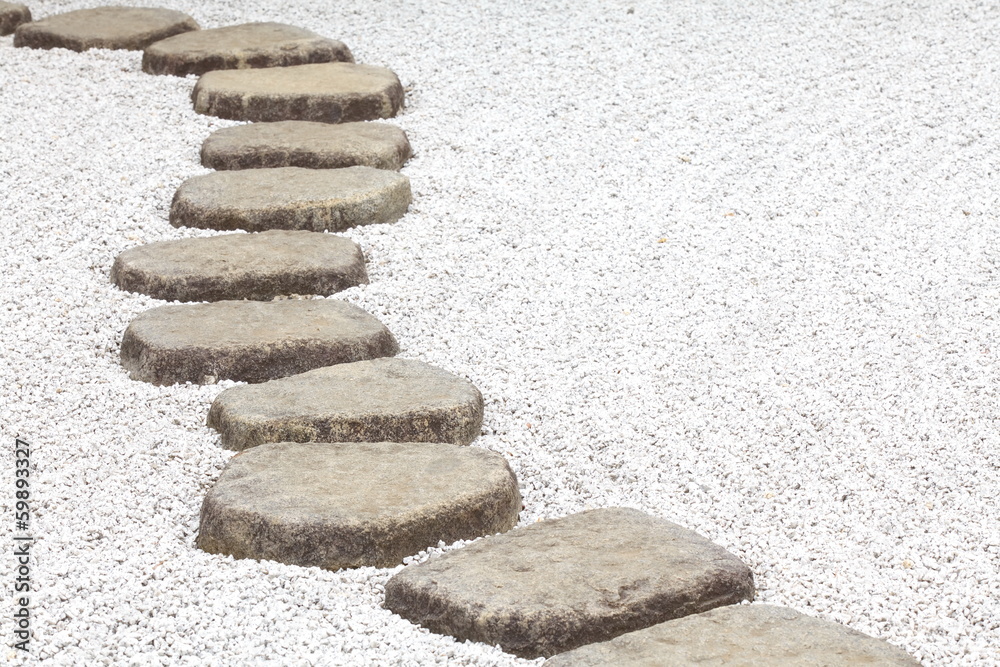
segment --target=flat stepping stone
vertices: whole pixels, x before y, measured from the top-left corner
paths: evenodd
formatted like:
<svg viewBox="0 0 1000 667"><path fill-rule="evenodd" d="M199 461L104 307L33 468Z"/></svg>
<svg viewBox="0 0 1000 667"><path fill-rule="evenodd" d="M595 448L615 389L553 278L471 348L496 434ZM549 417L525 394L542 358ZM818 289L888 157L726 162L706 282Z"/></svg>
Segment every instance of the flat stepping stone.
<svg viewBox="0 0 1000 667"><path fill-rule="evenodd" d="M195 112L233 120L262 121L302 120L330 123L340 123L394 117L402 106L405 92L393 71L380 67L347 63L327 63L278 68L212 71L201 76L192 93Z"/></svg>
<svg viewBox="0 0 1000 667"><path fill-rule="evenodd" d="M357 567L393 567L405 558L431 546L506 531L516 524L521 503L517 480L502 456L484 449L436 443L366 443L302 444L285 442L265 445L233 457L203 502L197 545L206 552L334 570Z"/></svg>
<svg viewBox="0 0 1000 667"><path fill-rule="evenodd" d="M67 12L22 25L15 31L14 46L40 49L63 48L81 52L94 48L132 50L142 50L152 43L174 35L198 29L198 24L189 16L181 12L166 9L113 6L106 6Z"/></svg>
<svg viewBox="0 0 1000 667"><path fill-rule="evenodd" d="M610 641L583 647L558 656L546 662L546 667L594 667L612 665L627 667L685 667L692 665L707 667L853 667L860 665L877 665L881 667L919 667L920 663L903 651L887 643L838 624L806 616L790 609L766 605L737 605L724 607L660 624L647 629L626 634Z"/></svg>
<svg viewBox="0 0 1000 667"><path fill-rule="evenodd" d="M437 442L467 445L479 435L483 417L483 399L478 389L468 381L436 367L414 360L386 358L324 368L260 385L236 387L220 392L210 408L207 424L221 433L222 445L227 449L241 450L270 442Z"/></svg>
<svg viewBox="0 0 1000 667"><path fill-rule="evenodd" d="M180 301L269 300L280 295L327 295L368 282L363 253L358 245L349 239L328 234L303 231L269 231L258 234L230 234L211 237L157 242L129 249L117 256L111 271L111 282L124 290L146 294L159 299Z"/></svg>
<svg viewBox="0 0 1000 667"><path fill-rule="evenodd" d="M13 33L18 26L31 21L31 14L29 8L23 4L6 2L0 1L0 36L4 36Z"/></svg>
<svg viewBox="0 0 1000 667"><path fill-rule="evenodd" d="M359 225L393 222L405 213L411 201L409 178L393 171L356 166L342 169L308 169L297 167L216 172L191 178L181 184L172 201L169 217L171 225L221 230L265 231L271 229L325 231L337 232Z"/></svg>
<svg viewBox="0 0 1000 667"><path fill-rule="evenodd" d="M502 647L506 651L527 659L551 655L676 618L753 598L755 590L751 571L731 553L691 531L632 509L614 508L593 510L535 524L472 544L397 573L385 586L385 608L434 632Z"/></svg>
<svg viewBox="0 0 1000 667"><path fill-rule="evenodd" d="M263 22L238 25L187 33L159 41L146 48L141 67L145 73L183 76L194 74L200 75L213 70L281 67L314 63L339 62L355 62L347 46L341 42L323 37L309 30L273 22Z"/></svg>
<svg viewBox="0 0 1000 667"><path fill-rule="evenodd" d="M204 166L219 170L230 170L287 167L299 167L315 169L331 169L355 166L364 166L387 170L399 170L411 155L411 146L404 131L390 124L374 122L347 123L339 125L302 121L283 121L271 123L255 123L220 129L209 136L202 145L201 160Z"/></svg>
<svg viewBox="0 0 1000 667"><path fill-rule="evenodd" d="M398 345L391 333L374 317L358 307L343 301L319 299L265 302L247 301L226 301L204 304L169 305L151 309L137 316L126 329L121 345L121 363L133 379L160 385L188 382L206 384L222 379L258 382L300 373L319 367L397 354Z"/></svg>

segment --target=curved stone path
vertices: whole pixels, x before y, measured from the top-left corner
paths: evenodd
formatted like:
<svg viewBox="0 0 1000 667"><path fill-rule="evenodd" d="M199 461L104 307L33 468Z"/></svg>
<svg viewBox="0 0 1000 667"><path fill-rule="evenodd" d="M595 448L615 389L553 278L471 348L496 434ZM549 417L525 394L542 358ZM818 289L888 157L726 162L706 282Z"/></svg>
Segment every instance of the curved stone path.
<svg viewBox="0 0 1000 667"><path fill-rule="evenodd" d="M67 12L21 25L15 32L14 46L42 49L63 48L81 52L94 48L135 50L141 50L155 42L181 33L199 29L199 25L189 16L181 12L166 9L107 6Z"/></svg>

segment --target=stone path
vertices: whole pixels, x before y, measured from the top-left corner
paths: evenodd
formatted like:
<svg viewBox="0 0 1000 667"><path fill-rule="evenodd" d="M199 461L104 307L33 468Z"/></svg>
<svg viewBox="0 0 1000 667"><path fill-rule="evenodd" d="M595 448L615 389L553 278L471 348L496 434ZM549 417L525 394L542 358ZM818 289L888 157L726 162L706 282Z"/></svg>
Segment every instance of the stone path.
<svg viewBox="0 0 1000 667"><path fill-rule="evenodd" d="M29 8L23 4L6 2L0 1L0 36L4 36L13 33L18 26L24 23L30 22L32 19Z"/></svg>
<svg viewBox="0 0 1000 667"><path fill-rule="evenodd" d="M166 9L107 6L73 11L48 17L22 25L15 31L14 46L43 49L64 48L81 52L94 48L140 50L159 40L199 28L193 18L181 12Z"/></svg>

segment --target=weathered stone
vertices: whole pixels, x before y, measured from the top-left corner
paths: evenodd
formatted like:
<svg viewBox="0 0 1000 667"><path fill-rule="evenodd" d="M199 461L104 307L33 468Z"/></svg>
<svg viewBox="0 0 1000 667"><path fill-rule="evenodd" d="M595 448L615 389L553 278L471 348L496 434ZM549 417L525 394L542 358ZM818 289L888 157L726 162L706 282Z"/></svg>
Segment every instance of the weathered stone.
<svg viewBox="0 0 1000 667"><path fill-rule="evenodd" d="M116 6L106 6L72 11L47 17L18 27L15 33L14 46L42 49L64 48L76 51L84 51L94 48L134 50L141 50L154 42L182 33L198 29L198 24L189 16L181 12L157 8L143 8Z"/></svg>
<svg viewBox="0 0 1000 667"><path fill-rule="evenodd" d="M207 552L334 570L362 566L391 567L427 547L509 530L516 524L521 502L516 479L503 457L484 449L436 443L298 443L267 444L233 457L203 502L197 545Z"/></svg>
<svg viewBox="0 0 1000 667"><path fill-rule="evenodd" d="M146 294L164 300L191 301L210 301L247 299L268 300L280 295L327 295L368 282L363 253L358 245L349 239L328 234L303 231L270 231L257 234L232 234L152 243L124 251L116 258L111 271L111 281L122 289Z"/></svg>
<svg viewBox="0 0 1000 667"><path fill-rule="evenodd" d="M334 123L369 120L394 117L403 104L404 92L397 76L387 68L347 63L325 63L278 68L211 71L202 76L192 92L193 107L198 113L236 120L259 121L301 120Z"/></svg>
<svg viewBox="0 0 1000 667"><path fill-rule="evenodd" d="M304 121L283 121L271 123L255 123L220 129L208 137L202 145L201 158L203 166L220 170L232 170L256 168L297 167L316 169L329 169L362 166L398 171L411 155L411 148L404 130L386 123L372 122L348 123L337 125Z"/></svg>
<svg viewBox="0 0 1000 667"><path fill-rule="evenodd" d="M686 529L632 509L614 508L588 511L518 529L404 569L385 585L385 607L437 633L494 645L522 657L547 656L669 620L754 597L753 573L727 550Z"/></svg>
<svg viewBox="0 0 1000 667"><path fill-rule="evenodd" d="M151 74L167 74L181 76L192 74L200 75L212 70L281 67L314 63L341 62L354 62L351 52L342 42L322 37L308 30L279 23L267 22L237 25L188 33L159 41L146 48L142 62L142 70Z"/></svg>
<svg viewBox="0 0 1000 667"><path fill-rule="evenodd" d="M310 169L291 167L216 172L191 178L181 184L174 196L170 211L171 225L224 230L264 231L270 229L325 231L342 231L352 226L392 222L404 215L411 200L410 179L396 172L357 166L341 169Z"/></svg>
<svg viewBox="0 0 1000 667"><path fill-rule="evenodd" d="M6 2L0 1L0 36L9 35L20 25L31 21L31 14L29 8L23 4Z"/></svg>
<svg viewBox="0 0 1000 667"><path fill-rule="evenodd" d="M790 609L765 605L736 605L721 607L704 613L688 616L624 635L610 641L586 646L558 656L546 662L546 667L602 667L610 665L625 667L723 667L852 667L863 665L886 667L919 667L919 662L892 645L837 624L809 617Z"/></svg>
<svg viewBox="0 0 1000 667"><path fill-rule="evenodd" d="M478 436L483 417L483 400L479 391L468 381L443 370L418 361L394 358L374 360L325 368L256 386L235 387L221 392L212 404L207 424L221 432L223 447L240 450L270 442L292 441L299 442L443 442L465 446Z"/></svg>
<svg viewBox="0 0 1000 667"><path fill-rule="evenodd" d="M360 308L342 301L318 299L265 302L247 301L223 301L215 303L161 306L142 313L129 324L121 343L121 362L132 378L162 385L185 382L210 383L223 379L259 382L296 374L320 367L397 354L398 346L392 334L375 318Z"/></svg>

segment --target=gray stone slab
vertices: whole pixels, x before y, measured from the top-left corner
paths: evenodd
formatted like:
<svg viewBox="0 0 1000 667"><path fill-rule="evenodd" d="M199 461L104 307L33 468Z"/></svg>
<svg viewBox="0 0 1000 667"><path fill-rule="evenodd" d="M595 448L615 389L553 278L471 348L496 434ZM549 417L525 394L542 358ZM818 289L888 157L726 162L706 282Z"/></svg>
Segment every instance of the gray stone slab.
<svg viewBox="0 0 1000 667"><path fill-rule="evenodd" d="M363 566L390 567L400 564L404 558L431 546L506 531L515 525L522 504L516 479L503 457L484 449L436 443L324 443L300 444L288 442L261 446L233 457L203 502L197 545L208 552L333 570Z"/></svg>
<svg viewBox="0 0 1000 667"><path fill-rule="evenodd" d="M395 116L403 104L404 92L397 76L388 69L367 65L344 63L326 63L277 68L211 71L202 76L191 93L195 112L233 120L260 121L300 120L333 123L373 120Z"/></svg>
<svg viewBox="0 0 1000 667"><path fill-rule="evenodd" d="M229 234L210 237L157 242L132 248L123 252L116 258L111 271L111 281L122 289L170 301L270 300L278 295L327 295L368 282L363 253L358 245L349 239L328 234L303 231L270 231L257 234Z"/></svg>
<svg viewBox="0 0 1000 667"><path fill-rule="evenodd" d="M405 213L412 199L409 179L398 172L355 166L342 169L308 169L297 167L216 172L191 178L181 184L172 201L169 217L171 225L223 230L263 231L272 229L338 232L359 225L393 222Z"/></svg>
<svg viewBox="0 0 1000 667"><path fill-rule="evenodd" d="M399 170L411 155L411 147L404 130L386 123L362 122L335 125L305 121L283 121L270 123L255 123L220 129L209 136L202 145L201 160L204 166L219 170L233 170L257 168L294 167L318 169L331 169L358 166L389 170Z"/></svg>
<svg viewBox="0 0 1000 667"><path fill-rule="evenodd" d="M903 651L887 643L838 624L809 617L787 608L764 605L738 605L724 607L660 624L650 628L626 634L610 641L587 646L559 655L546 662L546 667L593 667L614 665L624 667L761 667L852 667L863 665L890 667L919 667L919 662Z"/></svg>
<svg viewBox="0 0 1000 667"><path fill-rule="evenodd" d="M31 14L29 8L25 5L17 3L12 3L0 1L0 36L4 36L13 33L18 26L31 21Z"/></svg>
<svg viewBox="0 0 1000 667"><path fill-rule="evenodd" d="M162 385L187 382L206 384L222 379L258 382L300 373L320 367L397 354L398 346L393 336L376 318L354 305L335 299L264 301L223 301L214 303L161 306L142 313L128 325L121 344L121 363L133 379Z"/></svg>
<svg viewBox="0 0 1000 667"><path fill-rule="evenodd" d="M165 9L116 6L103 6L94 8L77 10L51 16L19 26L15 33L14 46L42 49L64 48L76 51L84 51L94 48L134 50L142 50L152 43L174 35L198 29L198 24L189 16L181 12Z"/></svg>
<svg viewBox="0 0 1000 667"><path fill-rule="evenodd" d="M418 565L408 567L388 581L385 588L385 607L437 633L501 646L506 651L527 658L547 656L677 618L754 598L753 574L735 556L692 531L632 509L612 508L588 511L532 525L486 539Z"/></svg>
<svg viewBox="0 0 1000 667"><path fill-rule="evenodd" d="M143 71L152 74L166 74L180 76L192 74L200 75L212 70L278 67L327 62L354 62L353 56L346 45L336 40L325 38L309 30L273 22L262 22L237 25L186 33L158 41L145 49L142 62Z"/></svg>
<svg viewBox="0 0 1000 667"><path fill-rule="evenodd" d="M231 388L220 393L210 408L207 424L221 432L223 447L240 450L270 442L292 441L299 442L439 442L466 445L478 437L483 417L483 399L479 391L468 381L436 367L414 360L392 358L367 361L324 368L264 384Z"/></svg>

